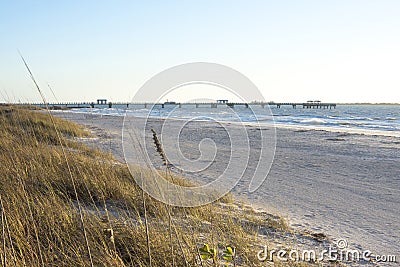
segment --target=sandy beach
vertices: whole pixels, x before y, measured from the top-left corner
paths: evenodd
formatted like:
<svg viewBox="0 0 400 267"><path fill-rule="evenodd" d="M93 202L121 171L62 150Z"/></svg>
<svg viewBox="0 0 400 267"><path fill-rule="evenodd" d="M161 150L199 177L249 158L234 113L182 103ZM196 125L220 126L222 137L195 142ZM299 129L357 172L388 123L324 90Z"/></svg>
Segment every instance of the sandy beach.
<svg viewBox="0 0 400 267"><path fill-rule="evenodd" d="M268 177L257 191L252 193L248 193L249 175L257 164L257 143L253 144L248 166L244 176L233 190L234 196L244 199L256 207L286 217L293 227L324 233L334 240L342 238L347 240L351 249L370 250L375 254L400 255L400 250L397 246L400 235L400 167L400 138L395 137L342 133L317 130L294 129L286 127L277 129L277 143L275 157ZM185 130L180 133L181 152L189 157L197 158L199 141L203 138L202 132L207 132L207 137L213 140L218 148L214 164L205 170L185 176L199 183L207 183L226 167L229 147L223 127L218 128L208 122L191 122ZM54 112L57 116L77 122L90 128L101 139L90 139L86 141L107 151L111 151L119 160L124 161L121 140L121 133L123 117L64 112ZM162 166L162 162L149 139L148 150L155 165ZM160 132L162 121L154 119L147 125ZM252 134L257 135L257 129L250 127L248 133L251 141ZM236 125L227 123L234 134Z"/></svg>

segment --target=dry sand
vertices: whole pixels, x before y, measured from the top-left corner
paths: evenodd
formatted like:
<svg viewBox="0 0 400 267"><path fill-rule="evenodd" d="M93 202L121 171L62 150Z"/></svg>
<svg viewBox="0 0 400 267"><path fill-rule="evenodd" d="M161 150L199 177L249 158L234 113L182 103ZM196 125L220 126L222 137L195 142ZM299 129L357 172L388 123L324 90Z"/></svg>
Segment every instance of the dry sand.
<svg viewBox="0 0 400 267"><path fill-rule="evenodd" d="M244 177L233 190L235 196L246 199L255 206L287 218L293 227L328 234L332 239L345 238L349 243L350 248L362 250L369 249L374 253L400 256L399 242L400 234L400 138L393 137L331 132L327 131L285 128L277 128L277 142L275 158L269 175L260 188L254 193L248 193L249 178L246 174L256 167L257 151L257 140L252 145L252 152L249 165ZM230 145L222 127L216 127L207 122L193 122L180 136L182 153L189 158L199 158L198 145L200 140L205 137L212 138L218 148L214 164L205 171L190 174L187 178L202 182L208 182L226 167ZM85 125L101 137L100 140L87 140L105 150L110 150L118 159L123 160L121 133L123 117L61 112L56 115ZM149 139L148 150L155 165L162 166L162 162ZM148 125L160 133L161 120L152 120ZM257 135L257 129L249 127L248 136ZM228 125L234 133L236 125Z"/></svg>

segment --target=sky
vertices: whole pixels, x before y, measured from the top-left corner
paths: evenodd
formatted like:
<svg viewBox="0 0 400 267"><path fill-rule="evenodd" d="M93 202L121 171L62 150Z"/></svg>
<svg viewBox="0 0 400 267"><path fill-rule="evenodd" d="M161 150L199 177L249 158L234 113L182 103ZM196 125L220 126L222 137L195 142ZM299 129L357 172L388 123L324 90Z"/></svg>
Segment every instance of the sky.
<svg viewBox="0 0 400 267"><path fill-rule="evenodd" d="M400 1L339 1L243 1L235 0L193 1L73 1L0 1L0 102L40 102L41 98L30 79L19 55L18 49L26 59L48 101L92 101L103 97L111 101L130 102L137 91L148 79L167 68L190 62L213 62L231 67L248 77L259 89L267 102L320 100L324 102L400 102ZM230 94L212 86L191 87L165 97L171 100L183 101L198 98L231 98ZM48 86L52 88L54 96Z"/></svg>

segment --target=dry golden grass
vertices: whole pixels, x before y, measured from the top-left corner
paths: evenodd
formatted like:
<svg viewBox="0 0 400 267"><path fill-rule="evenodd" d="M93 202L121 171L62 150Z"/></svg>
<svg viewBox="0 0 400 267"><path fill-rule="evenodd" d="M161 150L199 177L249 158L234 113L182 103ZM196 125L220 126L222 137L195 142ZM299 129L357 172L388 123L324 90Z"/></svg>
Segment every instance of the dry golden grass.
<svg viewBox="0 0 400 267"><path fill-rule="evenodd" d="M258 266L263 265L256 258L256 249L251 245L259 244L257 229L262 227L286 231L287 227L284 221L276 221L260 220L255 213L238 209L230 195L219 202L197 208L183 208L169 207L145 195L144 200L141 190L134 181L126 166L117 162L110 156L74 140L75 137L89 137L90 133L78 125L68 121L54 118L54 125L48 114L11 106L0 106L0 177L1 239L0 252L2 263L8 266L97 266L149 266L150 259L148 252L150 246L152 266L214 266L213 263L200 260L198 249L204 242L221 251L228 245L236 248L235 266ZM185 183L182 178L175 177L174 181ZM61 135L61 143L58 137L55 128ZM147 237L145 221L149 229ZM80 206L82 211L82 219L79 212Z"/></svg>

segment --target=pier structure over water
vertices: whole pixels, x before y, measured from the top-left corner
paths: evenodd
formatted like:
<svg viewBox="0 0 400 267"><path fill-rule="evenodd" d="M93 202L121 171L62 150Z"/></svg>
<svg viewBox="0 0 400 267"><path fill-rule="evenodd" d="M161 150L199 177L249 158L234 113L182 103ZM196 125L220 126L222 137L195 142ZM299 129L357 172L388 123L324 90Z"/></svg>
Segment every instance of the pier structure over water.
<svg viewBox="0 0 400 267"><path fill-rule="evenodd" d="M183 106L188 106L196 108L205 107L216 108L219 106L227 106L231 108L234 108L239 106L243 106L247 108L251 106L261 106L263 109L267 106L279 108L283 106L290 106L294 108L300 107L308 109L329 109L336 108L337 103L323 103L319 101L310 101L302 103L290 102L284 102L280 103L272 102L253 102L249 103L237 102L229 102L226 100L220 100L216 102L202 102L192 103L188 102L184 103L173 102L155 103L142 102L138 103L122 102L108 102L104 99L100 99L95 102L70 102L52 103L48 103L49 107L54 109L71 108L141 108L145 108L158 107L163 108L167 107L176 106L180 108ZM15 105L30 105L42 107L46 106L42 103L15 103Z"/></svg>
<svg viewBox="0 0 400 267"><path fill-rule="evenodd" d="M304 103L274 103L274 106L275 104L277 108L281 108L281 106L292 106L293 108L297 108L297 106L301 106L303 108L316 108L325 109L330 108L328 109L335 108L336 108L336 103L331 103L313 102L308 102Z"/></svg>

